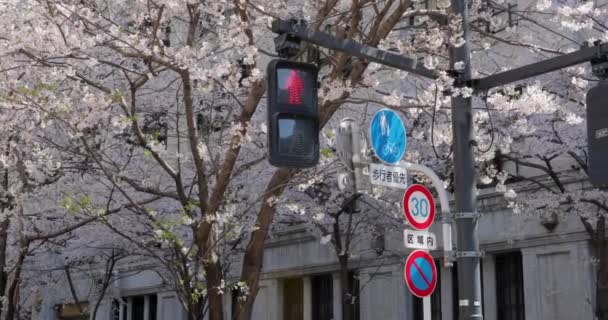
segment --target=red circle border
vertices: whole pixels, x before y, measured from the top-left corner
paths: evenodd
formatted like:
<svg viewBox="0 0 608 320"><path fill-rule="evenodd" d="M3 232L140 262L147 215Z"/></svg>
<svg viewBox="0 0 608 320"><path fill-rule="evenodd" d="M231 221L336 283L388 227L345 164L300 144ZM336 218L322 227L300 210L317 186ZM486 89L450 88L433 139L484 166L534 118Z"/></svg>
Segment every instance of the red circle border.
<svg viewBox="0 0 608 320"><path fill-rule="evenodd" d="M403 213L405 218L410 224L414 229L421 230L426 230L431 226L434 221L435 215L435 204L434 199L432 195L428 189L422 185L418 184L413 184L405 190L402 202L403 206ZM415 191L419 191L423 193L429 200L429 204L430 210L429 217L426 222L422 223L416 222L414 218L410 215L409 210L409 203L408 199Z"/></svg>
<svg viewBox="0 0 608 320"><path fill-rule="evenodd" d="M433 293L436 287L437 281L437 271L436 266L434 260L430 254L423 250L414 250L408 257L405 264L404 271L404 278L407 286L411 293L415 296L421 298L427 297ZM408 274L408 271L416 258L420 257L424 258L431 266L433 278L432 277L431 286L426 290L421 290L417 289L411 280L411 278Z"/></svg>

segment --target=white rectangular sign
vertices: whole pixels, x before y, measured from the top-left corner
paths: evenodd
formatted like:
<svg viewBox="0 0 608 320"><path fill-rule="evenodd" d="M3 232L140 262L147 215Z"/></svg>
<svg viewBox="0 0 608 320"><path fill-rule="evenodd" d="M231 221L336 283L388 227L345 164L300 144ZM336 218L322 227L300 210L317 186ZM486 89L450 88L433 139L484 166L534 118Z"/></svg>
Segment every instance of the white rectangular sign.
<svg viewBox="0 0 608 320"><path fill-rule="evenodd" d="M372 184L390 187L403 189L407 189L407 170L404 168L379 164L370 164L369 169L369 173L370 179Z"/></svg>
<svg viewBox="0 0 608 320"><path fill-rule="evenodd" d="M433 233L425 231L420 231L404 229L404 244L406 248L420 249L427 250L436 250L436 237Z"/></svg>

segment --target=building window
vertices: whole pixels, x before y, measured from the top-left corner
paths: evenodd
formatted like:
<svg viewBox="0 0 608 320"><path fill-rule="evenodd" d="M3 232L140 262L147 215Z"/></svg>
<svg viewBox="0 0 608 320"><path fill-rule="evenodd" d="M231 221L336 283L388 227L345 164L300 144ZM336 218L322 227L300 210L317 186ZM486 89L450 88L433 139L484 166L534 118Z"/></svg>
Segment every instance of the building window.
<svg viewBox="0 0 608 320"><path fill-rule="evenodd" d="M333 278L331 274L326 274L313 277L311 280L312 308L312 318L316 320L333 320Z"/></svg>
<svg viewBox="0 0 608 320"><path fill-rule="evenodd" d="M144 309L145 311L144 302L144 298L143 296L139 296L137 297L133 297L132 300L132 315L131 320L144 320Z"/></svg>
<svg viewBox="0 0 608 320"><path fill-rule="evenodd" d="M234 319L236 318L236 314L239 302L239 296L238 298L239 293L239 289L237 288L233 288L231 291L231 311L232 319Z"/></svg>
<svg viewBox="0 0 608 320"><path fill-rule="evenodd" d="M433 320L442 320L441 311L441 265L440 260L435 260L435 262L437 273L437 280L436 287L434 291L431 295L431 314Z"/></svg>
<svg viewBox="0 0 608 320"><path fill-rule="evenodd" d="M127 311L127 304L125 303L121 303L121 299L113 299L112 303L111 312L111 320L122 320L120 315L126 315ZM123 319L126 316L122 316Z"/></svg>
<svg viewBox="0 0 608 320"><path fill-rule="evenodd" d="M158 299L156 294L152 294L150 295L142 295L125 297L118 299L114 299L112 303L111 319L116 320L157 320Z"/></svg>
<svg viewBox="0 0 608 320"><path fill-rule="evenodd" d="M81 302L79 305L74 303L68 304L57 305L56 308L58 315L59 320L89 320L89 306L88 302Z"/></svg>
<svg viewBox="0 0 608 320"><path fill-rule="evenodd" d="M347 307L352 309L353 320L360 320L360 283L359 279L358 274L353 271L349 272L349 285L351 289L352 296Z"/></svg>
<svg viewBox="0 0 608 320"><path fill-rule="evenodd" d="M512 252L495 255L496 287L497 320L521 320L525 319L524 295L523 290L523 281L522 258L521 252Z"/></svg>
<svg viewBox="0 0 608 320"><path fill-rule="evenodd" d="M302 278L296 278L292 279L287 279L283 281L283 318L293 320L303 320L303 282Z"/></svg>
<svg viewBox="0 0 608 320"><path fill-rule="evenodd" d="M332 274L323 274L310 277L310 291L309 296L304 297L304 278L298 278L286 279L282 281L283 287L282 298L283 296L283 319L296 320L303 320L304 316L304 298L309 299L311 316L312 320L334 320L334 279ZM359 292L360 288L359 279L355 271L349 272L349 284L352 295L345 305L351 312L352 316L352 320L360 320L360 311ZM339 301L342 302L342 294L340 293ZM233 299L233 306L237 303ZM346 308L343 312L347 312Z"/></svg>

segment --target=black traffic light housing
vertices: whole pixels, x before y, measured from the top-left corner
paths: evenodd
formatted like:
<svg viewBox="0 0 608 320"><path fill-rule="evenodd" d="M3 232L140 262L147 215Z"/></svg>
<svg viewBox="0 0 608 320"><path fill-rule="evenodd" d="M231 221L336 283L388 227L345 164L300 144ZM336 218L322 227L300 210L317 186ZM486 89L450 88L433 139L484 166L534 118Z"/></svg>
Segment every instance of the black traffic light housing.
<svg viewBox="0 0 608 320"><path fill-rule="evenodd" d="M595 186L602 187L608 187L608 80L604 79L599 82L596 86L588 91L587 96L587 126L588 148L588 169L590 180Z"/></svg>
<svg viewBox="0 0 608 320"><path fill-rule="evenodd" d="M269 161L271 165L278 167L285 167L306 168L315 166L319 159L319 123L317 89L317 81L318 69L315 65L277 59L270 62L267 69L268 106L267 110Z"/></svg>

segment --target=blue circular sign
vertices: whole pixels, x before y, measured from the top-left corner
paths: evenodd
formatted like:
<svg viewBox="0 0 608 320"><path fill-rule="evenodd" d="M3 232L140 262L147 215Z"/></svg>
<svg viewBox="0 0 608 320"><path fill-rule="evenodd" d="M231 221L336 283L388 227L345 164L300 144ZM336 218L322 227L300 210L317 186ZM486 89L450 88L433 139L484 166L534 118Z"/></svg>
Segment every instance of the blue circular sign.
<svg viewBox="0 0 608 320"><path fill-rule="evenodd" d="M437 283L437 271L432 257L427 252L420 250L415 250L407 258L404 272L406 283L412 294L421 298L431 295L435 288Z"/></svg>
<svg viewBox="0 0 608 320"><path fill-rule="evenodd" d="M371 145L375 153L380 160L388 164L395 164L399 162L405 153L407 141L406 140L406 129L402 120L395 111L388 109L382 109L375 113L370 124Z"/></svg>

